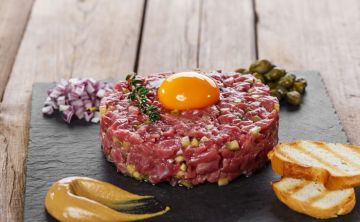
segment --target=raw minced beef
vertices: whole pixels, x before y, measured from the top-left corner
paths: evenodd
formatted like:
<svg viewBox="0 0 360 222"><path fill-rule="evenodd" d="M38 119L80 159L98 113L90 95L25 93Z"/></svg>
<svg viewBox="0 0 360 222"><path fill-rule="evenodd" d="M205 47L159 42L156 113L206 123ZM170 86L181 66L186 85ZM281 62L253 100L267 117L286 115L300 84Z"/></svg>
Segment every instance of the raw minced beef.
<svg viewBox="0 0 360 222"><path fill-rule="evenodd" d="M216 183L223 185L243 174L249 175L266 164L267 160L266 154L278 143L279 102L275 97L269 96L269 88L250 75L243 75L236 73L224 73L216 71L208 73L202 73L214 79L220 89L220 102L205 108L181 111L168 110L162 107L156 96L157 89L161 83L170 73L153 74L143 79L143 83L149 90L148 98L151 104L157 106L162 119L152 124L145 115L137 108L135 103L127 99L129 85L127 81L118 82L115 86L115 91L103 98L100 106L101 116L101 128L100 132L102 149L107 159L115 164L118 171L140 180L144 180L154 184L167 181L173 185L180 184L188 187L206 182Z"/></svg>

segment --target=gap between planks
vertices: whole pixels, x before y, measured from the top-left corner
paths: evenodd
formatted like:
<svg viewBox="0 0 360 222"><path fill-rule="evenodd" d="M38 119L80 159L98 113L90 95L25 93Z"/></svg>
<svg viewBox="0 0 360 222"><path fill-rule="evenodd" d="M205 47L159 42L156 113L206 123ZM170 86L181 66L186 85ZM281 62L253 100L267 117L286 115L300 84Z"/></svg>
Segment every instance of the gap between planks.
<svg viewBox="0 0 360 222"><path fill-rule="evenodd" d="M257 58L256 40L256 18L253 0L238 1L236 0L227 0L220 2L213 0L192 0L174 1L148 0L146 14L142 33L141 49L137 57L137 71L143 74L168 71L176 71L194 69L198 68L206 70L213 69L220 69L228 71L232 71L241 66L247 66Z"/></svg>
<svg viewBox="0 0 360 222"><path fill-rule="evenodd" d="M5 0L0 2L0 65L0 105L3 99L3 95L6 89L15 60L29 20L34 0L17 1L9 0Z"/></svg>

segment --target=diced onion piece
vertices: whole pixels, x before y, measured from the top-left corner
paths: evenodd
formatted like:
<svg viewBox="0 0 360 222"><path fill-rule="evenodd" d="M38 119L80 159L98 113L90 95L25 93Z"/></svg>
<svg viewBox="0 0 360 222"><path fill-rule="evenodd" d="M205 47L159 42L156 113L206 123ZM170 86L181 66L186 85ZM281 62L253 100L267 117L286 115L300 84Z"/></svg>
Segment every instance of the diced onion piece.
<svg viewBox="0 0 360 222"><path fill-rule="evenodd" d="M214 128L214 125L208 124L210 125L206 125L205 128L208 130L210 130Z"/></svg>
<svg viewBox="0 0 360 222"><path fill-rule="evenodd" d="M236 103L241 103L243 101L241 99L237 98L235 98L234 101Z"/></svg>
<svg viewBox="0 0 360 222"><path fill-rule="evenodd" d="M210 140L205 136L203 136L200 140L200 142L205 142Z"/></svg>
<svg viewBox="0 0 360 222"><path fill-rule="evenodd" d="M95 112L94 115L94 116L91 120L92 123L98 123L100 120L100 113L99 112Z"/></svg>
<svg viewBox="0 0 360 222"><path fill-rule="evenodd" d="M42 109L42 113L49 115L51 115L54 111L53 107L51 106L44 106Z"/></svg>
<svg viewBox="0 0 360 222"><path fill-rule="evenodd" d="M57 98L57 101L58 105L65 105L65 96L61 96Z"/></svg>
<svg viewBox="0 0 360 222"><path fill-rule="evenodd" d="M64 111L68 110L70 107L70 105L60 105L59 107L59 111L63 112Z"/></svg>
<svg viewBox="0 0 360 222"><path fill-rule="evenodd" d="M76 110L75 113L75 114L79 119L83 119L84 117L84 110L81 106L81 108Z"/></svg>
<svg viewBox="0 0 360 222"><path fill-rule="evenodd" d="M63 117L64 121L70 123L71 120L73 115L74 115L74 112L70 109L68 109L63 112Z"/></svg>
<svg viewBox="0 0 360 222"><path fill-rule="evenodd" d="M97 92L96 96L100 98L103 98L105 94L105 90L101 89Z"/></svg>
<svg viewBox="0 0 360 222"><path fill-rule="evenodd" d="M220 111L222 112L226 112L230 111L230 108L221 108Z"/></svg>

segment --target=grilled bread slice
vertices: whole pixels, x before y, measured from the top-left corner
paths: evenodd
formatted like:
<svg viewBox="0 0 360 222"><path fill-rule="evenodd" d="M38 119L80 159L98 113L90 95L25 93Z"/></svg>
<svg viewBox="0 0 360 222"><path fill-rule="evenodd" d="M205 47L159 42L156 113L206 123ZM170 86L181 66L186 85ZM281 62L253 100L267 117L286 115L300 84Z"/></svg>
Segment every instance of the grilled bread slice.
<svg viewBox="0 0 360 222"><path fill-rule="evenodd" d="M360 185L360 147L358 146L339 144L310 141L295 141L295 142L279 144L268 154L269 159L271 159L272 169L278 174L284 177L289 177L321 182L328 189L333 190L351 188Z"/></svg>
<svg viewBox="0 0 360 222"><path fill-rule="evenodd" d="M272 184L273 189L278 199L290 208L298 212L317 218L323 219L335 217L349 213L354 207L356 202L355 197L354 188L351 188L331 191L326 189L322 183L286 177Z"/></svg>

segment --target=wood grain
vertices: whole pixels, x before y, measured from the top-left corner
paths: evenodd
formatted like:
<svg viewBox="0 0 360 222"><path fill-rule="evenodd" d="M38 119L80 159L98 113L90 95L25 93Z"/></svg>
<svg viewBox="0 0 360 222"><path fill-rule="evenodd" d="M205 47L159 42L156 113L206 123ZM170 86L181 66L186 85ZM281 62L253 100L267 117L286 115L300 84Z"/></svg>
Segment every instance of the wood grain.
<svg viewBox="0 0 360 222"><path fill-rule="evenodd" d="M3 99L0 112L0 186L0 221L22 221L25 161L28 139L28 127L31 89L34 82L45 81L55 81L61 78L69 78L73 76L90 76L103 79L112 78L119 78L121 74L133 70L142 14L143 0L104 0L100 2L93 0L65 0L61 1L37 0L34 6L25 35L15 62Z"/></svg>
<svg viewBox="0 0 360 222"><path fill-rule="evenodd" d="M256 60L255 35L255 17L253 7L252 0L244 0L240 1L236 0L222 0L220 5L218 0L204 0L203 2L201 14L201 20L199 54L199 67L205 69L221 69L233 71L234 70L241 67L247 67L252 62Z"/></svg>
<svg viewBox="0 0 360 222"><path fill-rule="evenodd" d="M324 78L327 88L346 131L351 143L360 144L360 129L359 125L360 121L360 51L360 2L356 0L345 0L340 2L335 0L316 0L318 1L306 0L301 1L293 0L280 0L262 1L256 1L257 9L260 20L258 27L258 40L259 56L262 58L269 58L287 69L298 70L319 70ZM320 115L315 112L314 115Z"/></svg>
<svg viewBox="0 0 360 222"><path fill-rule="evenodd" d="M147 9L138 69L140 73L146 73L166 71L176 71L189 69L193 69L199 67L205 69L220 69L233 70L242 66L247 66L251 61L255 60L255 48L254 27L255 21L252 2L251 0L240 1L234 0L225 0L220 3L215 0L189 0L181 1L149 0Z"/></svg>
<svg viewBox="0 0 360 222"><path fill-rule="evenodd" d="M0 3L0 101L1 101L14 61L25 29L32 6L34 0L2 0Z"/></svg>
<svg viewBox="0 0 360 222"><path fill-rule="evenodd" d="M148 0L147 7L140 57L138 71L140 73L147 73L197 68L197 58L200 11L200 0L183 0L179 1L157 0Z"/></svg>

